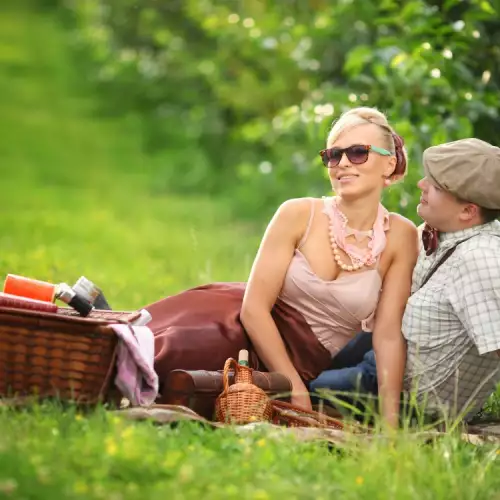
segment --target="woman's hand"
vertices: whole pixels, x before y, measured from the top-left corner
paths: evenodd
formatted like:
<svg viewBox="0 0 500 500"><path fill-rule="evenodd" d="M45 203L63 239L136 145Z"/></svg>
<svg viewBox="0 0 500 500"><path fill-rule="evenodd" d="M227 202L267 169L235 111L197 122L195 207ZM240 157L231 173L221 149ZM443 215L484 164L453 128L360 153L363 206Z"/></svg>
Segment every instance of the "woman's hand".
<svg viewBox="0 0 500 500"><path fill-rule="evenodd" d="M307 389L304 383L301 381L296 383L292 385L291 402L292 404L301 408L311 411L312 407L311 400Z"/></svg>

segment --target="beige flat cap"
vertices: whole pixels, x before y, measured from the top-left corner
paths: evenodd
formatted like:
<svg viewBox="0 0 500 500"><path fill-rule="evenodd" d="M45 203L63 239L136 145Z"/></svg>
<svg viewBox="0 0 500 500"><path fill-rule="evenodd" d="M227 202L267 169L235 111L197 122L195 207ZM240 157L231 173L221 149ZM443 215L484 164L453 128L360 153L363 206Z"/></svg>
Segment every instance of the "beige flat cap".
<svg viewBox="0 0 500 500"><path fill-rule="evenodd" d="M488 209L500 209L500 148L475 138L467 138L431 147L425 150L423 154L424 174L443 189L460 198Z"/></svg>

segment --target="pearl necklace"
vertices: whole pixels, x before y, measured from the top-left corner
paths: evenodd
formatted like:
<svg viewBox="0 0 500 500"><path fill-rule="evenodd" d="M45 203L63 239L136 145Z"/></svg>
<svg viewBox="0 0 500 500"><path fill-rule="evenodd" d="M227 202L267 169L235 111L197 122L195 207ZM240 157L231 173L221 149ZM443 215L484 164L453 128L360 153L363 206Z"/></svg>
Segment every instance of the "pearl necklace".
<svg viewBox="0 0 500 500"><path fill-rule="evenodd" d="M364 267L371 259L371 252L368 252L368 255L361 261L359 261L355 264L352 257L348 254L347 254L351 260L352 265L347 265L342 262L338 245L332 237L332 241L333 253L334 259L337 264L342 270L351 272L356 271Z"/></svg>
<svg viewBox="0 0 500 500"><path fill-rule="evenodd" d="M334 234L333 227L330 227L330 236L332 247L334 260L342 270L350 272L356 271L367 265L372 265L374 262L371 246L373 245L369 244L366 255L362 258L356 257L350 254L346 249L342 248L342 249L351 260L351 264L349 265L342 262L340 251ZM342 219L342 228L344 235L347 233L348 223L347 217L341 212L336 204L335 200L332 207ZM355 235L358 231L352 230L349 232ZM373 240L373 229L369 237Z"/></svg>

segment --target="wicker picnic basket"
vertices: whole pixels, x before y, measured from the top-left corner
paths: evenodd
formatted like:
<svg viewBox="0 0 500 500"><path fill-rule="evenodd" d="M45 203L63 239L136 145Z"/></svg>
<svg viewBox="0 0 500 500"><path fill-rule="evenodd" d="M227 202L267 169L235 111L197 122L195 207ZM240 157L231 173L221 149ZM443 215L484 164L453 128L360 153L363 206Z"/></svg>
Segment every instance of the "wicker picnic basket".
<svg viewBox="0 0 500 500"><path fill-rule="evenodd" d="M223 392L217 397L215 407L217 420L220 422L240 424L245 424L250 422L271 420L272 416L272 409L271 402L267 394L260 388L253 384L252 369L246 366L240 365L234 358L230 358L225 361L223 376ZM229 372L234 369L234 383L229 386Z"/></svg>
<svg viewBox="0 0 500 500"><path fill-rule="evenodd" d="M60 401L73 401L78 404L91 405L99 403L119 403L121 396L114 385L117 337L109 325L113 323L127 323L139 317L139 312L94 311L86 318L81 317L71 308L60 308L55 313L0 307L0 398L17 401L36 399L55 398Z"/></svg>

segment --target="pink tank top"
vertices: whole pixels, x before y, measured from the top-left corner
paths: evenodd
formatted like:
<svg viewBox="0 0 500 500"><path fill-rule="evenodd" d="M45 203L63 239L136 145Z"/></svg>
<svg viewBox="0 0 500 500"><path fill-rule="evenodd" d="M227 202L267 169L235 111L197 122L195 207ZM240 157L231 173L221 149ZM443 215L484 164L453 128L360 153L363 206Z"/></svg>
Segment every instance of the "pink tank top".
<svg viewBox="0 0 500 500"><path fill-rule="evenodd" d="M313 220L315 203L313 199L309 222L304 235L293 256L285 277L284 284L278 297L301 313L321 343L333 356L352 339L360 330L371 331L375 312L379 299L382 284L382 280L378 270L378 259L376 267L355 273L345 272L341 274L334 281L326 281L318 277L312 270L307 260L300 250L307 238ZM324 198L323 212L329 217L331 227L334 215L331 209L331 198ZM389 230L389 213L381 206L378 217L383 219L384 231Z"/></svg>

